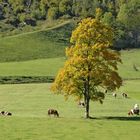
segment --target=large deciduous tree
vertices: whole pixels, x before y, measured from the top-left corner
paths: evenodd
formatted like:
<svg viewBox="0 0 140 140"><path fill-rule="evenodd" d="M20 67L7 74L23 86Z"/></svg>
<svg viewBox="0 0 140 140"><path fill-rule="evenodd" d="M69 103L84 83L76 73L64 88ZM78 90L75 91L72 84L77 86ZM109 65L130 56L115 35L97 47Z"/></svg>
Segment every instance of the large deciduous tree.
<svg viewBox="0 0 140 140"><path fill-rule="evenodd" d="M59 72L51 88L54 93L61 93L67 98L72 95L76 97L79 101L82 97L83 98L85 102L85 117L89 119L89 106L90 100L96 101L100 101L100 103L102 103L105 96L103 91L105 90L103 89L114 90L120 87L122 83L122 78L118 75L117 70L117 64L121 62L120 56L118 52L115 51L110 48L112 46L113 40L113 32L111 28L107 26L102 24L101 22L96 19L94 19L88 18L81 21L78 26L73 32L71 38L71 40L72 46L67 48L66 51L67 61L66 61L64 66Z"/></svg>

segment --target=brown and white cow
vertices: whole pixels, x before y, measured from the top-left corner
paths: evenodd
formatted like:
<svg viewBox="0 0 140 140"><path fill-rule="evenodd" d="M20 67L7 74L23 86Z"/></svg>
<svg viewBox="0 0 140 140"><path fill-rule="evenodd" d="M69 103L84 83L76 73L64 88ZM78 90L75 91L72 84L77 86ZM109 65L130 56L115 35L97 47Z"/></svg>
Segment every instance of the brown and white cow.
<svg viewBox="0 0 140 140"><path fill-rule="evenodd" d="M59 114L57 110L53 109L49 109L48 112L49 117L50 116L53 115L57 117L59 117Z"/></svg>

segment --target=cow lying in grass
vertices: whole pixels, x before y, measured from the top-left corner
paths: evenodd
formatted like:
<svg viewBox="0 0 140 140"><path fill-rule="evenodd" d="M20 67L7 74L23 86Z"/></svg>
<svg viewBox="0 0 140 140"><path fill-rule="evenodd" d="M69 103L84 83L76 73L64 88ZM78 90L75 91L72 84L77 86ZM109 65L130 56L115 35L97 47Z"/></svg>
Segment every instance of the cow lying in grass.
<svg viewBox="0 0 140 140"><path fill-rule="evenodd" d="M135 115L139 115L139 110L137 110L131 109L128 113L129 117L131 114L133 117L134 113Z"/></svg>
<svg viewBox="0 0 140 140"><path fill-rule="evenodd" d="M5 111L1 111L0 114L0 115L5 116L12 116L12 113L10 112Z"/></svg>
<svg viewBox="0 0 140 140"><path fill-rule="evenodd" d="M57 110L53 109L49 109L48 112L49 117L51 115L55 115L53 116L59 117L59 114Z"/></svg>

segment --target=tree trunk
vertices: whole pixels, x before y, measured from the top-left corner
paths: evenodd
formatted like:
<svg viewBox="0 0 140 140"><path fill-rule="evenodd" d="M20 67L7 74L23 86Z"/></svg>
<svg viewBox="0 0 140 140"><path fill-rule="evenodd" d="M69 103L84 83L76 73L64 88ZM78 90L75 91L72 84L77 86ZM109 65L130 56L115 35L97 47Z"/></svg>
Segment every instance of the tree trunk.
<svg viewBox="0 0 140 140"><path fill-rule="evenodd" d="M87 99L86 92L87 92L86 87L86 82L84 82L84 102L86 107L86 97Z"/></svg>
<svg viewBox="0 0 140 140"><path fill-rule="evenodd" d="M86 98L86 102L85 106L86 104L85 113L85 118L90 118L89 113L89 100L90 102L89 98Z"/></svg>
<svg viewBox="0 0 140 140"><path fill-rule="evenodd" d="M87 99L87 94L84 94L84 98L85 108L85 118L89 118L89 101Z"/></svg>
<svg viewBox="0 0 140 140"><path fill-rule="evenodd" d="M134 39L135 43L134 41L134 47L137 47L138 46L137 42L138 44L138 35L136 31L132 34L134 35Z"/></svg>
<svg viewBox="0 0 140 140"><path fill-rule="evenodd" d="M89 88L89 76L88 76L85 86L85 101L86 99L85 106L85 116L86 118L90 118L89 113L89 103L90 99L90 95L89 91L90 93Z"/></svg>

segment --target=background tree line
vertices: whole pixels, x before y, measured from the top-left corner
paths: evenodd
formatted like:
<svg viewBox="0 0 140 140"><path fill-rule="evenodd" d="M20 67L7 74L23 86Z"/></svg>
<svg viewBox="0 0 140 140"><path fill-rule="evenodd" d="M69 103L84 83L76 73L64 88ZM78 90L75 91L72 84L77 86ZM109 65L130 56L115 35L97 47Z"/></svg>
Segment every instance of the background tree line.
<svg viewBox="0 0 140 140"><path fill-rule="evenodd" d="M54 19L64 18L64 19L76 17L78 18L93 17L99 18L103 23L110 25L114 29L115 33L115 45L118 49L125 48L136 47L140 47L140 1L138 0L0 0L0 29L1 31L3 27L2 27L1 23L7 24L11 26L18 27L22 27L28 25L35 26L37 25L37 21L56 20Z"/></svg>

